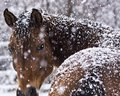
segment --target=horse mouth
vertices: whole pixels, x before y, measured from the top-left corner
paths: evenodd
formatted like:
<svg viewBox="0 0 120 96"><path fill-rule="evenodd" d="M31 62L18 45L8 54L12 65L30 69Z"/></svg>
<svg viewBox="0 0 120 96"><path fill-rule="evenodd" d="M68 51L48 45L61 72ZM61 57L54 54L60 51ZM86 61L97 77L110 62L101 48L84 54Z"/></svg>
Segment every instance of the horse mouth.
<svg viewBox="0 0 120 96"><path fill-rule="evenodd" d="M21 90L17 89L17 96L38 96L38 94L35 87L30 87L26 93L24 94Z"/></svg>

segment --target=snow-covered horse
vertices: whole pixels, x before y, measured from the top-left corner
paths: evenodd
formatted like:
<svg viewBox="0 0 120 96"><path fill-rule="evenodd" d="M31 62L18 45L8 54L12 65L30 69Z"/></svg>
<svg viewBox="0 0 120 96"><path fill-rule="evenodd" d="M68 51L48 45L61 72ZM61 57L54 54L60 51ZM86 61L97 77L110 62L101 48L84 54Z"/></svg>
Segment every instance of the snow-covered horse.
<svg viewBox="0 0 120 96"><path fill-rule="evenodd" d="M120 51L114 50L115 49L104 48L100 48L96 47L98 48L91 48L85 49L74 54L64 61L58 69L56 75L53 80L51 88L49 94L49 96L120 96Z"/></svg>
<svg viewBox="0 0 120 96"><path fill-rule="evenodd" d="M10 38L9 50L10 50L13 60L13 64L14 68L17 72L17 75L19 83L19 89L17 92L18 96L22 96L19 94L23 94L27 96L37 96L36 89L40 88L45 78L50 75L53 70L53 66L60 66L62 62L66 59L71 55L77 52L77 51L91 47L110 47L110 48L114 47L118 49L120 44L119 41L120 36L118 33L114 33L114 31L97 25L97 23L93 23L84 21L75 21L74 19L70 19L66 17L53 15L44 14L36 9L34 9L30 12L25 12L18 17L18 18L12 13L6 9L5 8L4 14L5 20L8 25L12 28L12 34Z"/></svg>

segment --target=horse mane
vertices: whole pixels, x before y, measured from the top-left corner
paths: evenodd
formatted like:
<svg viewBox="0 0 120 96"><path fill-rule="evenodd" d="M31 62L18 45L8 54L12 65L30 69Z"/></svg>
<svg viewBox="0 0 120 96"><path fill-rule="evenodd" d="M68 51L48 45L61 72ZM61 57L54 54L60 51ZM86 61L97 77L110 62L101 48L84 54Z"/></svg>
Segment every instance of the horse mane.
<svg viewBox="0 0 120 96"><path fill-rule="evenodd" d="M83 78L78 81L75 87L75 89L74 87L70 94L70 96L84 96L82 95L89 96L96 96L94 95L98 96L96 95L105 96L106 96L106 92L105 87L103 83L99 78L97 75L98 74L92 73L93 74L88 74Z"/></svg>
<svg viewBox="0 0 120 96"><path fill-rule="evenodd" d="M30 27L30 16L31 12L25 11L27 12L24 12L18 16L20 17L17 18L17 20L14 25L15 30L14 34L16 38L18 38L29 37L30 35L30 29L29 31Z"/></svg>

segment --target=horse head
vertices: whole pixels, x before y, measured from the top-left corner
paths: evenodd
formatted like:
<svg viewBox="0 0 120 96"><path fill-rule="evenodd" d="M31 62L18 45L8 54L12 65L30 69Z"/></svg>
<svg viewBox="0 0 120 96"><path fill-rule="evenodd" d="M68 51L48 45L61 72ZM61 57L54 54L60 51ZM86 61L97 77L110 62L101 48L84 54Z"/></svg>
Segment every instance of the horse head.
<svg viewBox="0 0 120 96"><path fill-rule="evenodd" d="M17 73L17 77L19 82L19 89L17 92L18 96L37 96L36 89L39 89L45 78L49 75L50 75L53 69L53 64L52 66L53 61L52 58L51 47L49 41L48 35L46 30L46 26L43 23L43 19L41 13L37 9L33 9L32 12L26 12L20 15L18 18L12 13L7 9L5 9L4 14L5 20L8 26L12 28L12 34L10 38L10 42L8 47L12 56L13 62L13 66ZM31 95L27 95L28 93L31 94ZM19 94L23 94L24 95L19 95ZM30 92L31 90L31 93Z"/></svg>

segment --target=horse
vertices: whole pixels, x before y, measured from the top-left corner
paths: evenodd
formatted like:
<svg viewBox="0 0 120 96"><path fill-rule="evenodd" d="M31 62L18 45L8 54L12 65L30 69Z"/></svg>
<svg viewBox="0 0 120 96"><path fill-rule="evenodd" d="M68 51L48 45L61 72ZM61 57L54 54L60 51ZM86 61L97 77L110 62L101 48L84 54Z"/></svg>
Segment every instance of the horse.
<svg viewBox="0 0 120 96"><path fill-rule="evenodd" d="M114 50L116 49L93 47L95 48L90 48L84 49L74 54L68 58L62 63L58 69L56 74L53 80L51 88L49 94L49 96L120 96L120 51Z"/></svg>
<svg viewBox="0 0 120 96"><path fill-rule="evenodd" d="M5 9L3 14L5 19L6 24L12 29L12 33L10 38L10 42L8 46L10 52L12 57L13 62L13 66L17 73L17 77L19 82L19 87L17 91L17 96L38 96L36 89L40 89L40 88L46 77L50 75L53 70L53 67L59 67L65 59L66 59L71 55L81 50L92 47L104 47L120 49L119 44L120 46L119 39L120 35L119 32L115 32L112 29L102 26L99 24L91 22L86 22L86 20L81 21L77 21L72 18L69 18L64 16L60 16L48 14L36 9L31 9L33 10L24 12L17 17L11 12L7 9Z"/></svg>

